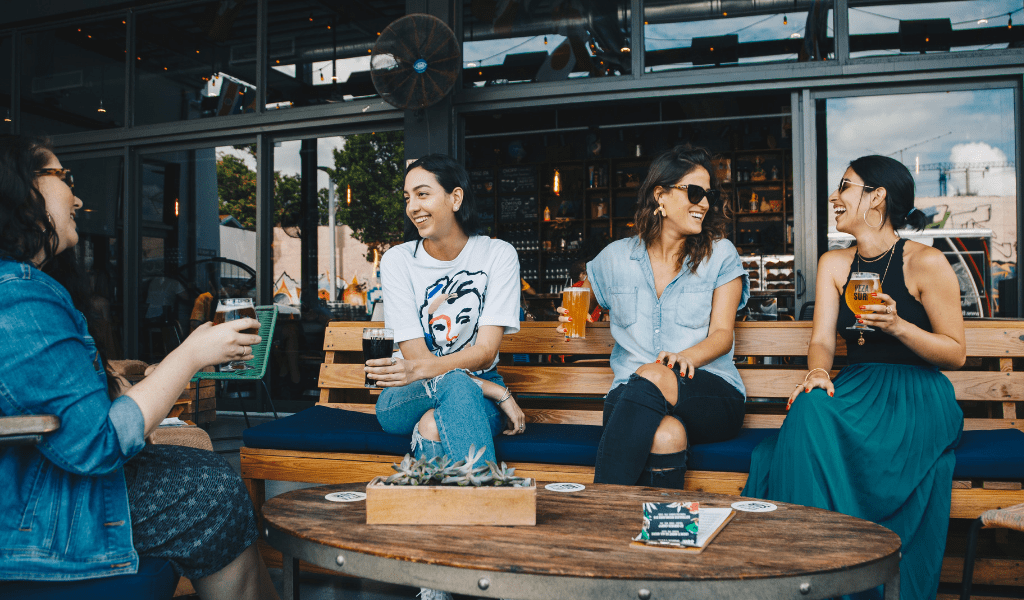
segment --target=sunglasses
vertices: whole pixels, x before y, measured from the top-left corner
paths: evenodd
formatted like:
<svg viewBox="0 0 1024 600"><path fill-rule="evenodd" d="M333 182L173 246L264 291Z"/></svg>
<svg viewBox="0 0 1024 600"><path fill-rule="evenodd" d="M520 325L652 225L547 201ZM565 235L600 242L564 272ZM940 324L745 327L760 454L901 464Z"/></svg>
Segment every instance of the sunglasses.
<svg viewBox="0 0 1024 600"><path fill-rule="evenodd" d="M840 182L838 188L838 193L841 194L847 190L851 185L856 186L862 187L866 191L870 190L877 189L876 186L869 186L864 184L860 184L856 183L844 178Z"/></svg>
<svg viewBox="0 0 1024 600"><path fill-rule="evenodd" d="M703 198L707 197L710 206L716 206L720 199L720 194L718 190L707 190L697 185L691 184L689 185L672 185L667 187L679 189L686 192L688 200L695 205L700 203Z"/></svg>
<svg viewBox="0 0 1024 600"><path fill-rule="evenodd" d="M57 177L61 180L66 183L71 190L74 191L74 180L70 170L66 168L46 168L35 171L37 174L58 176Z"/></svg>

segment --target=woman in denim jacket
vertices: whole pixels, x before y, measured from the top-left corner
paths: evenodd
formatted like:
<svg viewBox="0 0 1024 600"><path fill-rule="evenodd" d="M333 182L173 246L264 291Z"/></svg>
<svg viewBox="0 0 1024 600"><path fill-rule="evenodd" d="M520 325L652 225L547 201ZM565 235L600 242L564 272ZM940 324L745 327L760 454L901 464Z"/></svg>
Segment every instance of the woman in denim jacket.
<svg viewBox="0 0 1024 600"><path fill-rule="evenodd" d="M211 452L184 447L146 445L145 438L159 425L193 374L201 368L234 359L248 359L259 336L239 332L259 325L254 319L239 320L219 326L203 325L136 386L121 386L98 351L79 307L86 306L72 248L78 240L74 216L83 203L73 193L73 179L44 141L14 136L0 137L0 413L7 415L52 414L60 418L61 426L35 446L10 447L0 452L0 476L7 484L0 498L0 580L75 580L135 573L140 555L164 558L191 580L202 598L277 598L253 541L257 536L251 503L239 478L222 458Z"/></svg>
<svg viewBox="0 0 1024 600"><path fill-rule="evenodd" d="M595 482L682 489L689 444L721 441L737 435L744 418L745 389L733 362L733 331L736 312L749 297L749 281L736 250L725 237L728 220L724 214L708 151L678 146L656 157L639 191L635 222L638 236L613 242L587 265L587 283L591 290L591 308L597 305L610 310L612 334L616 342L610 358L615 378L604 404L604 429L596 457ZM560 321L569 321L564 309L559 307Z"/></svg>

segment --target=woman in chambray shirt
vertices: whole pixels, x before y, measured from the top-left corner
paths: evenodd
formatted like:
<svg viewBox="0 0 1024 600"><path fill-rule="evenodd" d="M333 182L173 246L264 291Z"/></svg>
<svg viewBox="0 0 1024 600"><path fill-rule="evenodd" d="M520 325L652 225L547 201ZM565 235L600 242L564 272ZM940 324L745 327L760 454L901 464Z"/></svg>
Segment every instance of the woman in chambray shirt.
<svg viewBox="0 0 1024 600"><path fill-rule="evenodd" d="M0 451L0 477L6 484L0 499L0 580L67 581L136 573L140 555L166 559L178 574L189 577L202 598L277 598L254 543L257 537L253 508L241 480L226 461L211 451L167 445L146 445L145 439L161 422L196 370L231 360L248 360L261 337L240 331L260 325L255 319L241 319L217 326L202 324L142 381L127 389L106 366L79 308L86 305L88 288L83 289L72 247L79 241L74 218L83 201L75 196L72 177L43 140L0 135L0 415L52 414L60 418L60 429L44 436L39 445L10 447Z"/></svg>
<svg viewBox="0 0 1024 600"><path fill-rule="evenodd" d="M610 359L615 378L604 404L604 429L596 457L595 482L682 489L689 444L722 441L737 434L744 419L745 390L733 361L733 332L736 312L749 298L749 280L734 246L725 237L728 220L723 213L718 186L711 165L711 155L705 150L679 146L656 157L639 191L635 222L638 236L612 242L586 267L592 303L610 310L612 334L616 343ZM569 320L560 306L560 322Z"/></svg>

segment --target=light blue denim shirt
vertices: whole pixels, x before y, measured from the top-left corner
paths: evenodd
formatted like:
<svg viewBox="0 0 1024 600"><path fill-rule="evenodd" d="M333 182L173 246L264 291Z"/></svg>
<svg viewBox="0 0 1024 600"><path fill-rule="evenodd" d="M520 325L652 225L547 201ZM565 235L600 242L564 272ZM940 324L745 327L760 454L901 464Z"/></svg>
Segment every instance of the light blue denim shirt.
<svg viewBox="0 0 1024 600"><path fill-rule="evenodd" d="M0 412L4 415L56 414L61 420L60 430L47 435L37 446L15 446L0 450L0 477L4 482L0 500L0 580L69 580L135 573L139 558L133 547L129 509L123 464L144 447L144 418L138 406L126 395L110 401L103 367L83 316L75 308L66 289L34 266L0 258Z"/></svg>
<svg viewBox="0 0 1024 600"><path fill-rule="evenodd" d="M656 294L653 271L645 245L637 236L612 242L592 261L587 264L588 279L600 306L610 310L612 336L616 343L609 360L615 377L612 387L624 383L641 365L653 362L660 351L679 352L695 345L708 336L714 290L738 277L742 277L743 287L739 308L744 306L749 296L749 279L735 248L730 241L722 239L714 243L711 257L698 266L695 275L686 264L664 290L660 298ZM745 389L733 361L733 347L725 354L700 368L721 377L745 395Z"/></svg>

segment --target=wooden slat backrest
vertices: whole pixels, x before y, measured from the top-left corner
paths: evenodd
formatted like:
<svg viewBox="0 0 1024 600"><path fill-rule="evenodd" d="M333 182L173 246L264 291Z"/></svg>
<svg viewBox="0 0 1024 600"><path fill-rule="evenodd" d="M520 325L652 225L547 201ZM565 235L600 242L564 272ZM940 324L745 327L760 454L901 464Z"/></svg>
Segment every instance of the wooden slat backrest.
<svg viewBox="0 0 1024 600"><path fill-rule="evenodd" d="M553 330L555 324L548 322L523 322L519 333L504 337L500 351L506 353L585 355L609 356L614 346L607 322L588 325L587 339L563 341ZM740 356L805 356L810 339L811 322L737 322L735 332L735 355ZM972 357L1024 358L1024 321L970 321L966 324L967 354ZM359 322L332 322L326 331L324 351L361 351L362 328L367 324ZM840 337L837 355L845 355L845 348Z"/></svg>
<svg viewBox="0 0 1024 600"><path fill-rule="evenodd" d="M595 400L569 410L557 409L554 397L546 405L525 409L531 422L550 422L600 424L601 397L610 388L613 377L606 361L614 346L607 323L589 324L586 339L564 341L555 331L551 322L524 322L517 334L505 336L500 350L505 355L514 354L584 356L598 360L589 364L585 362L499 365L499 369L507 385L517 394L545 396L589 396ZM1000 371L969 369L945 372L952 384L958 401L1002 402L1002 419L968 419L968 429L1024 428L1024 422L1016 420L1015 402L1024 400L1024 372L1013 372L1011 359L1024 356L1024 321L972 321L965 324L969 357L980 358L999 357ZM361 335L364 322L336 322L327 327L324 347L327 357L320 374L321 404L372 412L372 405L338 404L331 401L330 389L363 389L362 363L335 358L337 352L361 352ZM735 355L740 356L804 356L810 339L811 322L737 322L735 333ZM785 398L803 378L806 368L781 365L740 365L739 369L749 398ZM749 415L748 421L761 419L765 424L755 426L778 426L784 417L780 415ZM839 337L836 354L845 355L845 347Z"/></svg>

